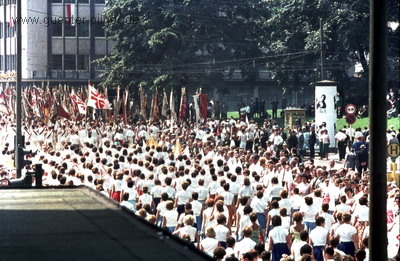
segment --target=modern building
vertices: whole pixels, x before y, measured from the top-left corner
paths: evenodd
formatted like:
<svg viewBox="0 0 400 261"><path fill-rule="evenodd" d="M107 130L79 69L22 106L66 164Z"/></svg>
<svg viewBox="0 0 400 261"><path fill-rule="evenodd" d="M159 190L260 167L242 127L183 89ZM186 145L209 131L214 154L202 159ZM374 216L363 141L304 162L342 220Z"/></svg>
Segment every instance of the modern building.
<svg viewBox="0 0 400 261"><path fill-rule="evenodd" d="M102 14L105 8L105 0L31 0L22 2L22 16L21 20L22 26L22 82L36 82L47 81L60 83L67 82L76 82L77 84L90 81L95 82L100 80L99 76L105 69L92 62L111 53L114 43L106 39L106 32L104 28L104 20ZM16 0L0 0L0 81L6 81L11 80L15 77L16 63Z"/></svg>

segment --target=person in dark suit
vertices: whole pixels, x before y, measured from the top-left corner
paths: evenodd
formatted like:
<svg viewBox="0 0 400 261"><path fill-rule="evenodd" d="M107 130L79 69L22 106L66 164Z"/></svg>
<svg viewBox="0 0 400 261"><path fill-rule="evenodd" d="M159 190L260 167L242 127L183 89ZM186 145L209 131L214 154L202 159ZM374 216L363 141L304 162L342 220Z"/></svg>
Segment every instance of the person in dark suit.
<svg viewBox="0 0 400 261"><path fill-rule="evenodd" d="M358 173L362 174L364 170L365 171L366 171L368 167L368 151L365 145L364 144L360 146L360 150L356 152L356 168Z"/></svg>
<svg viewBox="0 0 400 261"><path fill-rule="evenodd" d="M309 141L310 153L310 158L314 158L315 151L314 147L317 141L316 132L315 134L315 130L316 129L312 128L310 129L311 133L310 131Z"/></svg>

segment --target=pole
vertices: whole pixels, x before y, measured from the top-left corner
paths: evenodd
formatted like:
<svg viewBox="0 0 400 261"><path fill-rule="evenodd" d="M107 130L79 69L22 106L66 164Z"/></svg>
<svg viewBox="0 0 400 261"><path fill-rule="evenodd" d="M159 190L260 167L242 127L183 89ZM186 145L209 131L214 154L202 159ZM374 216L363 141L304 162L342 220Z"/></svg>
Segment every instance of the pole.
<svg viewBox="0 0 400 261"><path fill-rule="evenodd" d="M14 157L17 161L22 155L18 155L17 150L18 146L23 146L22 142L21 119L22 106L21 105L22 100L21 93L22 66L21 63L22 59L21 58L21 38L22 34L21 29L22 29L21 18L21 0L17 0L16 4L17 12L17 20L15 24L16 28L16 59L17 57L16 64L16 137L15 152ZM21 177L21 169L19 166L16 170L17 175L17 179Z"/></svg>
<svg viewBox="0 0 400 261"><path fill-rule="evenodd" d="M370 52L369 94L370 132L370 153L369 157L370 167L370 209L369 220L370 226L369 247L370 251L369 258L370 261L383 260L387 260L387 231L386 220L387 216L386 209L387 202L386 183L386 166L387 162L386 155L386 134L387 120L385 104L385 98L387 87L386 69L387 49L387 0L370 0Z"/></svg>
<svg viewBox="0 0 400 261"><path fill-rule="evenodd" d="M324 54L323 44L324 40L323 36L324 32L323 31L323 27L322 18L320 18L320 44L321 52L320 56L321 62L321 80L323 80L325 79L324 62L325 59Z"/></svg>

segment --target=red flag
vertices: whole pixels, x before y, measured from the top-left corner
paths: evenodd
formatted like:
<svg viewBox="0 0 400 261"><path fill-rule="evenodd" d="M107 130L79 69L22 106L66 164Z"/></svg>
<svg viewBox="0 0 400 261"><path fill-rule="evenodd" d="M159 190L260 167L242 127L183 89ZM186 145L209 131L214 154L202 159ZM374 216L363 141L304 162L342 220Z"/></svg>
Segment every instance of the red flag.
<svg viewBox="0 0 400 261"><path fill-rule="evenodd" d="M201 115L203 118L206 123L207 118L207 114L208 100L208 95L206 94L199 94L200 102L200 109Z"/></svg>
<svg viewBox="0 0 400 261"><path fill-rule="evenodd" d="M186 92L185 88L182 88L181 103L180 105L179 120L183 120L186 119L186 111L187 107L186 96Z"/></svg>
<svg viewBox="0 0 400 261"><path fill-rule="evenodd" d="M93 87L89 85L89 89L87 105L88 106L98 109L111 109L110 103L105 97L105 96Z"/></svg>

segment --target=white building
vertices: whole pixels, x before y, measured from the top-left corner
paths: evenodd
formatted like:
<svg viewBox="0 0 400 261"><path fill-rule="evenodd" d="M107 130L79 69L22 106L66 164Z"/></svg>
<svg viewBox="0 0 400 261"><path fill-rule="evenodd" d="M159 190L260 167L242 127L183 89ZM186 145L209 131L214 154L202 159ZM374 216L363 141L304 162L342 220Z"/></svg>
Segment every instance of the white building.
<svg viewBox="0 0 400 261"><path fill-rule="evenodd" d="M93 61L110 53L114 43L106 39L106 33L104 29L104 20L102 14L105 7L105 0L22 0L22 78L23 82L48 81L61 82L65 81L72 82L83 82L99 80L99 76L104 68L93 63ZM15 76L16 64L16 0L0 0L0 80L6 81L11 80Z"/></svg>

